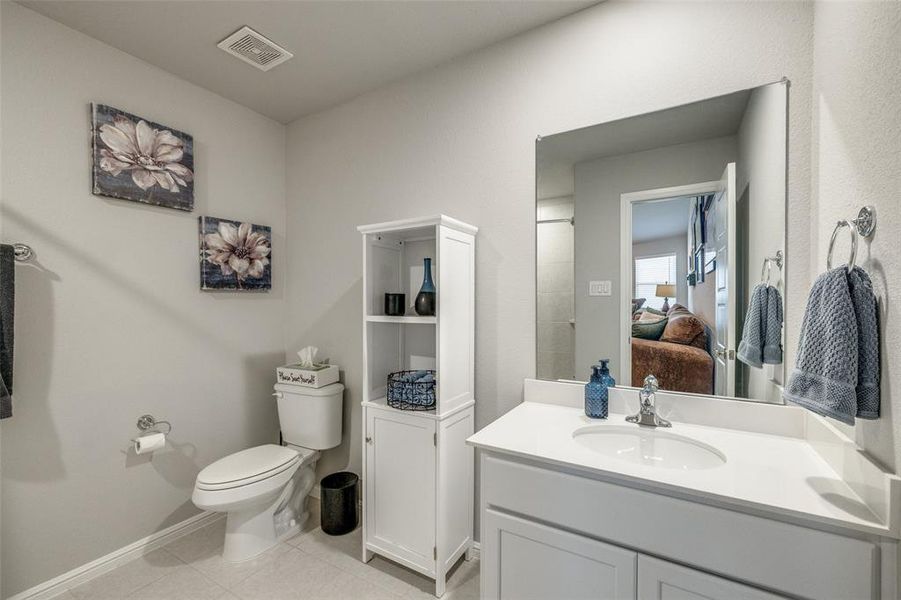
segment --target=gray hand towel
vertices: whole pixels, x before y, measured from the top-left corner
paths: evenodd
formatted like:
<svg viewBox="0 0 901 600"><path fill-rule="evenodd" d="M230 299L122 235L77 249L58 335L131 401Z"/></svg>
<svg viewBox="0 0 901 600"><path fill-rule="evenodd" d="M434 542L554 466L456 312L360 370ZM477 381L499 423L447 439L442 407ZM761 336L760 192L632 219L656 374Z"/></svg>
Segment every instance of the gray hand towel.
<svg viewBox="0 0 901 600"><path fill-rule="evenodd" d="M767 286L767 306L764 324L764 343L762 357L762 363L777 365L782 363L783 357L782 342L783 308L781 294L775 286Z"/></svg>
<svg viewBox="0 0 901 600"><path fill-rule="evenodd" d="M15 282L14 275L14 250L12 245L0 245L0 419L12 417L13 358Z"/></svg>
<svg viewBox="0 0 901 600"><path fill-rule="evenodd" d="M768 300L767 284L760 283L752 291L748 309L743 327L742 338L737 351L737 358L743 362L755 368L762 368L764 356L764 346L766 339L766 331Z"/></svg>
<svg viewBox="0 0 901 600"><path fill-rule="evenodd" d="M856 390L857 402L857 417L867 419L878 419L880 412L880 380L879 331L877 302L870 278L864 270L855 266L848 275L851 299L858 325L858 374Z"/></svg>
<svg viewBox="0 0 901 600"><path fill-rule="evenodd" d="M858 352L859 339L857 318L851 296L848 273L845 265L828 271L818 277L811 288L801 330L796 365L783 392L783 398L819 414L831 417L853 426L857 412Z"/></svg>

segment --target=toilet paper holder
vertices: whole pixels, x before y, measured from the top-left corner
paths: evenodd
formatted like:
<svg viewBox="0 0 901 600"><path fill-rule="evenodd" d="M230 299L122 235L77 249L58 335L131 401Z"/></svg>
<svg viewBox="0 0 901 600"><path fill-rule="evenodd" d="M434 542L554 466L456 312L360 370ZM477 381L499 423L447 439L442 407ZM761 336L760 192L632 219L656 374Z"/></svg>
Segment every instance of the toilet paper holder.
<svg viewBox="0 0 901 600"><path fill-rule="evenodd" d="M139 417L136 424L137 428L144 434L149 433L164 433L164 435L169 435L172 430L172 426L170 422L163 420L156 420L151 414L146 414ZM159 431L159 425L167 425L167 430L164 432Z"/></svg>

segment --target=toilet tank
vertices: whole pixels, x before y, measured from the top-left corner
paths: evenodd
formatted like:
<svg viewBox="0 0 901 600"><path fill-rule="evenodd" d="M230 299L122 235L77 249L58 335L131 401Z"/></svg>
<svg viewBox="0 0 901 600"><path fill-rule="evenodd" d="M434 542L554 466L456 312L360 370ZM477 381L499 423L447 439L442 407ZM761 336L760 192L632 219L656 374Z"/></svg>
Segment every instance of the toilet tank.
<svg viewBox="0 0 901 600"><path fill-rule="evenodd" d="M282 384L274 385L280 425L284 442L294 445L317 450L332 448L340 444L342 435L343 399L344 386L340 382L319 388L314 388Z"/></svg>

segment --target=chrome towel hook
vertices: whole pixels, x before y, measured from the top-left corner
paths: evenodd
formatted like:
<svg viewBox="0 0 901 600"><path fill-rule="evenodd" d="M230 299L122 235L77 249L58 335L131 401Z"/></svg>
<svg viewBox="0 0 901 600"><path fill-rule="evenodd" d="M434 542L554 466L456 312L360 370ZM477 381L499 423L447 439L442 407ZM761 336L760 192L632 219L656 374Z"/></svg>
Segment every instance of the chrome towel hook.
<svg viewBox="0 0 901 600"><path fill-rule="evenodd" d="M850 220L839 220L833 230L828 249L827 260L827 269L832 269L832 256L838 233L842 228L847 227L851 235L851 249L847 268L849 272L855 265L858 242L858 236L869 237L874 233L876 224L876 214L874 206L864 206L860 210L856 219Z"/></svg>

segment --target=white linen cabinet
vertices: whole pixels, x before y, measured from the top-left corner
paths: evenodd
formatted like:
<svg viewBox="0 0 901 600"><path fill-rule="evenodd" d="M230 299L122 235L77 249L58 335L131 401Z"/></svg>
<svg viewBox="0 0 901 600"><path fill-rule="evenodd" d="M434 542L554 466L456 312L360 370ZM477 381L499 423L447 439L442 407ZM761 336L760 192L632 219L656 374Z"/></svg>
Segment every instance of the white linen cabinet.
<svg viewBox="0 0 901 600"><path fill-rule="evenodd" d="M474 261L476 227L443 215L359 226L363 239L363 541L362 558L367 563L375 553L435 579L435 596L443 596L447 572L463 554L469 560L473 542L473 449L465 444L474 427ZM406 411L387 406L386 395L388 373L411 369L432 369L436 371L436 407L427 411ZM431 258L436 291L436 316L418 316L412 306L423 279L423 258ZM384 293L406 293L406 314L402 317L384 315Z"/></svg>

